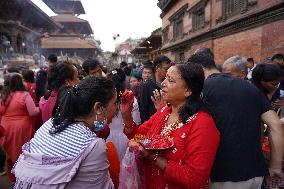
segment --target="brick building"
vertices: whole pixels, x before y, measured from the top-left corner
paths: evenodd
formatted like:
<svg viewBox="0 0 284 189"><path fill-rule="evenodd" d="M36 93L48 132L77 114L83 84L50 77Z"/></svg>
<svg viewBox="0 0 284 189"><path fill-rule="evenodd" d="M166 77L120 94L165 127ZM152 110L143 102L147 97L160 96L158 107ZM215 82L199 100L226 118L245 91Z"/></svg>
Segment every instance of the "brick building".
<svg viewBox="0 0 284 189"><path fill-rule="evenodd" d="M143 38L137 38L131 39L133 38L128 38L123 42L119 44L116 45L115 50L115 54L117 54L117 62L119 63L123 61L124 61L130 64L135 63L137 62L135 55L131 53L133 49L134 49L145 39Z"/></svg>
<svg viewBox="0 0 284 189"><path fill-rule="evenodd" d="M161 54L162 38L161 32L161 28L158 28L152 32L150 36L142 40L140 44L135 47L136 48L132 50L131 53L134 54L136 61L137 59L136 63L141 63L145 61L149 60L153 61L157 56Z"/></svg>
<svg viewBox="0 0 284 189"><path fill-rule="evenodd" d="M222 64L228 58L236 54L247 57L252 57L258 62L276 53L284 53L284 0L159 0L158 5L162 11L161 15L162 21L162 31L163 41L162 50L165 55L176 61L181 61L185 60L197 49L201 47L207 47L212 49L215 55L216 64Z"/></svg>

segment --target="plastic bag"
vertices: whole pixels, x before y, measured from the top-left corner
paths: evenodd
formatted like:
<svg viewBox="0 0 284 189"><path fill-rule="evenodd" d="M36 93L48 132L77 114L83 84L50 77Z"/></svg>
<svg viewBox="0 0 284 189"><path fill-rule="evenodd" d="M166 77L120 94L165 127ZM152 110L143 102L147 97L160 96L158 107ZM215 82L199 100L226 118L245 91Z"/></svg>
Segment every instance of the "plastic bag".
<svg viewBox="0 0 284 189"><path fill-rule="evenodd" d="M141 187L140 177L139 174L136 162L135 153L134 151L129 151L129 148L127 148L126 154L122 160L121 164L119 180L119 185L118 189L140 189Z"/></svg>

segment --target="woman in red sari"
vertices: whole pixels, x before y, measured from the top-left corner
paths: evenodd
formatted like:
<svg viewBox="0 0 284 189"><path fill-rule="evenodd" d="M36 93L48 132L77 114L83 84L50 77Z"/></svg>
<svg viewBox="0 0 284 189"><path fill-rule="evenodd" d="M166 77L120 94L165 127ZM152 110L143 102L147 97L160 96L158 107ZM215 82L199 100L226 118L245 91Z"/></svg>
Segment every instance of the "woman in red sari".
<svg viewBox="0 0 284 189"><path fill-rule="evenodd" d="M16 73L13 73L5 80L4 85L3 93L1 96L0 110L0 114L2 117L1 124L5 130L5 135L3 139L3 148L6 153L8 157L7 165L9 178L11 182L15 182L15 178L11 171L12 168L19 156L22 150L22 146L31 139L34 132L33 121L30 116L35 116L40 113L39 108L36 107L31 95L27 92L23 83L21 75Z"/></svg>
<svg viewBox="0 0 284 189"><path fill-rule="evenodd" d="M125 126L125 133L129 138L133 138L135 134L145 135L146 137L151 139L153 136L170 137L174 140L174 146L166 150L154 151L146 150L138 143L133 140L128 144L130 148L139 146L142 158L143 169L143 173L142 177L145 181L146 189L165 189L202 189L206 187L220 139L219 133L215 126L213 119L210 114L208 114L200 97L202 91L204 80L204 74L202 68L194 63L188 64L181 64L173 66L168 70L166 78L162 84L162 97L169 105L162 105L150 119L137 128L131 117L131 102L125 102L122 105L123 118ZM160 95L155 95L157 99Z"/></svg>

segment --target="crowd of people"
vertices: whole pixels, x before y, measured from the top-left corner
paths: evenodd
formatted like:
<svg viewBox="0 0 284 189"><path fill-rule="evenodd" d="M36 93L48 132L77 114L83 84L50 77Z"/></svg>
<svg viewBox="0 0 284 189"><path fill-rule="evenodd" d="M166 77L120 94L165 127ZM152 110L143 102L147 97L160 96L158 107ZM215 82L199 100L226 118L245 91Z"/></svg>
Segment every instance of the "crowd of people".
<svg viewBox="0 0 284 189"><path fill-rule="evenodd" d="M0 175L7 173L12 184L11 188L20 189L96 188L104 189L123 188L120 182L121 164L127 152L138 149L137 164L141 181L139 189L257 189L284 186L283 160L284 152L284 76L284 54L275 54L269 59L256 64L253 59L239 56L230 57L221 65L216 65L212 51L207 48L200 48L186 62L176 64L164 55L157 56L153 61L146 61L140 66L130 65L122 61L117 69L105 70L96 59L88 59L80 66L67 61L57 61L57 55L49 55L49 67L38 71L9 69L0 93L0 117L1 121L0 132ZM135 139L138 135L150 139L158 136L171 139L173 145L163 150L149 150L140 142Z"/></svg>

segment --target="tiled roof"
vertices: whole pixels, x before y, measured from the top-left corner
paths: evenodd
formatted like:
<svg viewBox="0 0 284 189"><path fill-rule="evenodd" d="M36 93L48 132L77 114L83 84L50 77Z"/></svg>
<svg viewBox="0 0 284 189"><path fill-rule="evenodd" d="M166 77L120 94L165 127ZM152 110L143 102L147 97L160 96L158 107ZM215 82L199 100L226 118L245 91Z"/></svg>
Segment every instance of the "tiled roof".
<svg viewBox="0 0 284 189"><path fill-rule="evenodd" d="M57 22L61 23L72 22L88 22L88 21L81 19L71 14L58 14L60 15L52 16L50 17Z"/></svg>
<svg viewBox="0 0 284 189"><path fill-rule="evenodd" d="M43 1L53 12L57 13L61 13L65 9L72 10L74 14L85 14L85 11L82 4L80 0L43 0Z"/></svg>
<svg viewBox="0 0 284 189"><path fill-rule="evenodd" d="M65 37L59 36L61 37L55 36L50 37L42 38L41 43L42 47L40 48L45 49L84 49L90 49L99 48L93 43L91 43L88 41L79 37Z"/></svg>
<svg viewBox="0 0 284 189"><path fill-rule="evenodd" d="M82 33L87 34L92 34L93 32L91 27L88 21L87 21L83 19L78 18L78 17L71 14L60 14L56 16L52 16L51 18L55 21L65 26L66 25L71 25L71 23L73 27L82 27Z"/></svg>

